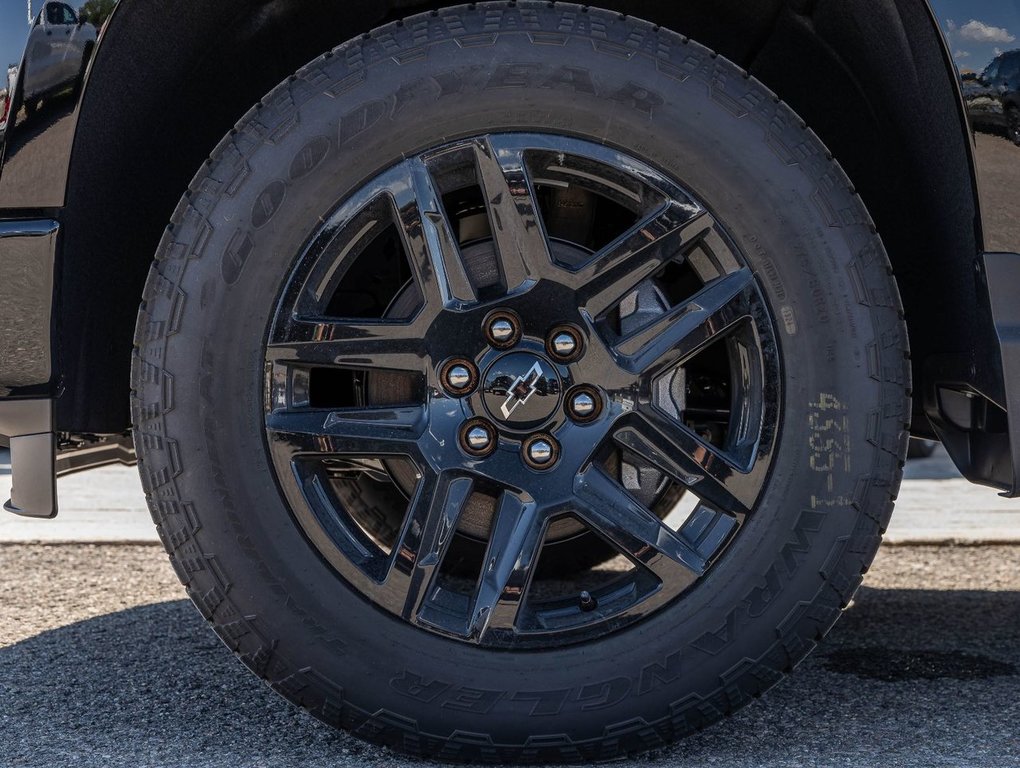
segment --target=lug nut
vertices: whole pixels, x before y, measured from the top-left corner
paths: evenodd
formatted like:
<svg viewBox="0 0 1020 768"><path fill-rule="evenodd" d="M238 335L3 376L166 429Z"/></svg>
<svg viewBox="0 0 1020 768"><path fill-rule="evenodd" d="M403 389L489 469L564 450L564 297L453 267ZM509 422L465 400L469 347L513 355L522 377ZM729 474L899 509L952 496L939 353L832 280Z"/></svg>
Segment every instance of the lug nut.
<svg viewBox="0 0 1020 768"><path fill-rule="evenodd" d="M523 448L523 458L528 465L535 469L547 469L555 463L559 454L559 447L555 439L547 435L534 435L525 442Z"/></svg>
<svg viewBox="0 0 1020 768"><path fill-rule="evenodd" d="M483 451L489 447L492 437L488 430L480 426L474 426L468 430L465 436L465 441L469 448L476 451Z"/></svg>
<svg viewBox="0 0 1020 768"><path fill-rule="evenodd" d="M576 339L570 334L565 332L561 332L554 337L552 343L553 349L556 354L561 357L568 357L576 351L577 345Z"/></svg>
<svg viewBox="0 0 1020 768"><path fill-rule="evenodd" d="M467 367L462 365L454 365L446 372L446 380L449 387L456 390L461 390L467 387L471 380L471 373Z"/></svg>
<svg viewBox="0 0 1020 768"><path fill-rule="evenodd" d="M581 337L577 330L567 325L553 330L547 340L547 351L553 357L562 362L570 361L577 357L581 349Z"/></svg>
<svg viewBox="0 0 1020 768"><path fill-rule="evenodd" d="M584 418L588 417L594 413L596 405L593 397L585 391L576 395L571 403L571 410L576 416Z"/></svg>
<svg viewBox="0 0 1020 768"><path fill-rule="evenodd" d="M531 443L528 448L528 457L533 463L541 465L546 464L552 459L553 453L552 445L548 441L539 439Z"/></svg>
<svg viewBox="0 0 1020 768"><path fill-rule="evenodd" d="M511 322L505 318L499 318L490 323L490 334L494 340L500 343L505 343L513 338L515 330Z"/></svg>
<svg viewBox="0 0 1020 768"><path fill-rule="evenodd" d="M490 424L480 419L475 419L464 424L460 431L460 437L461 447L468 453L474 456L483 457L488 455L497 447L497 438L495 430Z"/></svg>
<svg viewBox="0 0 1020 768"><path fill-rule="evenodd" d="M591 421L598 417L602 408L602 398L594 388L581 385L568 394L567 407L568 414L574 421L582 423Z"/></svg>
<svg viewBox="0 0 1020 768"><path fill-rule="evenodd" d="M444 388L449 394L458 397L470 394L478 380L477 370L473 364L465 360L453 360L445 364L440 372L440 380Z"/></svg>
<svg viewBox="0 0 1020 768"><path fill-rule="evenodd" d="M497 310L486 317L484 324L485 333L490 344L494 347L500 349L506 349L515 345L521 339L521 323L516 314L508 310Z"/></svg>

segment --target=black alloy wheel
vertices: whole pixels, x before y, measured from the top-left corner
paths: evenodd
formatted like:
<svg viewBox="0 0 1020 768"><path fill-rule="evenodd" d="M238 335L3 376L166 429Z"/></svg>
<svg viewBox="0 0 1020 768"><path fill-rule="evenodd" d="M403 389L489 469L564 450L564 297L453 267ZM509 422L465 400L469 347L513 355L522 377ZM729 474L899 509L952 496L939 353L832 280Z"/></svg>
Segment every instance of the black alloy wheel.
<svg viewBox="0 0 1020 768"><path fill-rule="evenodd" d="M423 628L482 645L516 647L568 643L618 629L667 603L702 579L753 508L767 472L779 424L779 363L772 320L754 277L710 212L675 182L625 153L564 136L510 133L472 137L409 158L362 186L313 236L278 307L267 349L267 434L278 478L304 529L322 554L355 589L394 615ZM548 530L563 518L574 518L639 567L571 596L530 594ZM380 273L359 263L382 264L372 243L394 231L413 278L396 296L413 296L393 320L335 316L336 297L369 292ZM370 508L332 489L330 476L399 471L403 459L414 478L390 537L371 536ZM487 543L474 566L477 579L443 580L444 562L465 508L490 506ZM567 189L571 200L597 200L623 229L585 227L576 243L578 228L542 223ZM627 490L621 468L655 478L657 496L677 497L673 488L695 495L680 520L668 524ZM711 416L715 435L686 403L694 377L729 394ZM406 398L375 404L372 377L380 371ZM355 383L349 402L330 398L345 371ZM459 216L443 201L476 199L469 215ZM594 250L586 245L601 238L609 241Z"/></svg>
<svg viewBox="0 0 1020 768"><path fill-rule="evenodd" d="M199 610L237 657L283 696L329 724L406 753L457 762L591 762L665 746L728 715L774 685L818 644L852 599L879 546L902 475L911 409L908 345L895 278L865 205L820 139L774 94L739 67L675 32L597 8L529 1L459 5L395 22L342 45L297 71L242 117L198 172L166 231L141 300L132 371L134 437L147 499L173 566Z"/></svg>

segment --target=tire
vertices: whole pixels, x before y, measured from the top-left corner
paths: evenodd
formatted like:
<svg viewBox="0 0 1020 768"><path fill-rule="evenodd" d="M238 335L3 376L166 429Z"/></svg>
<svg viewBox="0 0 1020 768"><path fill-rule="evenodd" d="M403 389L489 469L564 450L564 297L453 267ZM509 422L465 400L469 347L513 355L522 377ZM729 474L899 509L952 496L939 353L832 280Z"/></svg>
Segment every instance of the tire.
<svg viewBox="0 0 1020 768"><path fill-rule="evenodd" d="M824 145L784 103L737 66L677 34L619 14L569 4L518 2L458 6L385 26L308 64L247 113L203 165L174 215L151 269L138 318L132 374L134 435L146 497L171 563L198 609L237 657L282 695L323 721L405 753L458 762L576 762L606 760L666 745L731 713L774 685L822 640L861 584L889 520L907 449L910 383L907 339L895 279L866 208ZM660 605L626 614L613 629L594 611L589 629L519 649L516 634L454 636L418 626L387 610L338 549L346 545L294 499L297 471L275 463L289 441L277 423L274 339L295 316L281 310L302 287L299 266L314 255L322 220L353 215L336 206L424 151L464 139L475 146L538 133L600 157L626 153L628 171L681 182L726 231L711 243L734 260L717 281L740 275L756 306L751 322L762 361L761 395L739 401L770 428L751 449L756 498L746 514L717 513L711 525L729 525L705 552L704 575ZM584 502L585 514L627 517L644 513L612 483L602 486L610 503ZM588 465L573 481L580 499L595 481ZM660 553L633 566L680 571ZM614 418L631 408L612 396L599 418ZM691 488L714 493L705 476L687 475ZM552 470L532 490L565 481ZM583 353L596 355L597 337L588 336ZM691 543L686 522L675 534ZM564 438L562 463L574 446Z"/></svg>
<svg viewBox="0 0 1020 768"><path fill-rule="evenodd" d="M1020 110L1016 107L1012 107L1008 109L1007 118L1007 123L1008 135L1010 139L1015 145L1020 146Z"/></svg>

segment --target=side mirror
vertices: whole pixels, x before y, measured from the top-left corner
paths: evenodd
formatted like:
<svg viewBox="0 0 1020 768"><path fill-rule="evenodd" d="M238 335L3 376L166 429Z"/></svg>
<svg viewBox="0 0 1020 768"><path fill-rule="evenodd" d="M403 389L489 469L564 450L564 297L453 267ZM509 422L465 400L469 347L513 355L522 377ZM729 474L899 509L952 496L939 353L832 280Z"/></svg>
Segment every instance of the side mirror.
<svg viewBox="0 0 1020 768"><path fill-rule="evenodd" d="M89 23L89 19L87 15L88 14L80 13L78 15L78 20L79 26L83 26L85 24Z"/></svg>

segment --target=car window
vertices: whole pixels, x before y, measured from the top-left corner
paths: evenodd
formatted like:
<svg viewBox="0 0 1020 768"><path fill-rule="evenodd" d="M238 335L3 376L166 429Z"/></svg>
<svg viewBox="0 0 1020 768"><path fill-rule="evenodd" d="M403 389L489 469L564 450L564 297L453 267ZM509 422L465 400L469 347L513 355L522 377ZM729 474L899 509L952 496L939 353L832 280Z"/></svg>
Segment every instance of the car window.
<svg viewBox="0 0 1020 768"><path fill-rule="evenodd" d="M52 3L46 6L47 21L51 25L72 25L77 23L77 18L72 10L69 6L58 3Z"/></svg>
<svg viewBox="0 0 1020 768"><path fill-rule="evenodd" d="M77 17L73 10L68 5L61 5L60 7L63 19L61 23L69 25L77 24Z"/></svg>

